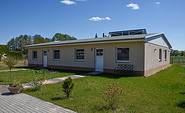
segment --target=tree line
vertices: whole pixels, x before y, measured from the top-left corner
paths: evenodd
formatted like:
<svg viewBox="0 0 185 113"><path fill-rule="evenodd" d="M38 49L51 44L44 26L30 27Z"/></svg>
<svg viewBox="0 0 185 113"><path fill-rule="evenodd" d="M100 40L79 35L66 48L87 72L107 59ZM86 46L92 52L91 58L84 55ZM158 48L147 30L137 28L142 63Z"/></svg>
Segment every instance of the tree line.
<svg viewBox="0 0 185 113"><path fill-rule="evenodd" d="M66 34L57 33L51 38L47 38L47 37L45 38L40 35L37 34L33 36L29 35L21 35L17 37L11 39L7 44L10 48L10 51L23 51L25 55L26 50L25 52L25 50L24 46L29 45L35 44L44 43L55 41L59 41L72 40L76 40L78 39L72 36L70 36Z"/></svg>
<svg viewBox="0 0 185 113"><path fill-rule="evenodd" d="M185 56L185 51L173 50L172 48L170 54L172 56Z"/></svg>

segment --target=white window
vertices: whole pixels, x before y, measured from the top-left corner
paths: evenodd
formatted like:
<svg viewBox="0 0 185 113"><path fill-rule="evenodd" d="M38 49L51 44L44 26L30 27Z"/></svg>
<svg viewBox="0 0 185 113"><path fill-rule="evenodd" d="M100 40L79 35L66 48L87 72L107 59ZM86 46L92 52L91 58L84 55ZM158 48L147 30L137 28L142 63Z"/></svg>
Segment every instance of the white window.
<svg viewBox="0 0 185 113"><path fill-rule="evenodd" d="M117 61L118 62L129 62L129 48L117 48L117 56L116 54L117 58L116 57Z"/></svg>
<svg viewBox="0 0 185 113"><path fill-rule="evenodd" d="M159 49L159 62L163 61L162 60L162 49Z"/></svg>
<svg viewBox="0 0 185 113"><path fill-rule="evenodd" d="M36 59L37 57L37 51L33 51L32 53L33 59Z"/></svg>
<svg viewBox="0 0 185 113"><path fill-rule="evenodd" d="M52 59L56 60L60 60L60 50L54 50L54 56L53 54L54 58Z"/></svg>
<svg viewBox="0 0 185 113"><path fill-rule="evenodd" d="M76 61L84 61L84 49L76 49Z"/></svg>

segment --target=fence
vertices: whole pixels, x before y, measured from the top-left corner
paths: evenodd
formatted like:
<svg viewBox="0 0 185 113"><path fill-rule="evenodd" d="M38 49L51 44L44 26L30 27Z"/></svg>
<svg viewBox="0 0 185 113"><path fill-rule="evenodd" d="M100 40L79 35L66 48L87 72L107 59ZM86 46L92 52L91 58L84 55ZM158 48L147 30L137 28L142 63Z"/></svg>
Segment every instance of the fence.
<svg viewBox="0 0 185 113"><path fill-rule="evenodd" d="M185 65L185 57L181 56L171 56L170 58L170 62L171 64L176 63L184 63Z"/></svg>

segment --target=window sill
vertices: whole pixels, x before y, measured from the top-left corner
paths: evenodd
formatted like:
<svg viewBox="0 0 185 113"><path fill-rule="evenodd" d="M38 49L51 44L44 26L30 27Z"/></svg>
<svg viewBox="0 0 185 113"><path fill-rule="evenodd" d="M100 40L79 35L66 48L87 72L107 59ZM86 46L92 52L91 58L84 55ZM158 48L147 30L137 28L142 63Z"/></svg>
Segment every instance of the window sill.
<svg viewBox="0 0 185 113"><path fill-rule="evenodd" d="M84 62L84 60L79 60L77 59L74 61L79 62Z"/></svg>
<svg viewBox="0 0 185 113"><path fill-rule="evenodd" d="M60 59L52 59L55 61L60 61Z"/></svg>
<svg viewBox="0 0 185 113"><path fill-rule="evenodd" d="M120 61L118 60L115 62L120 63L129 63L131 61Z"/></svg>

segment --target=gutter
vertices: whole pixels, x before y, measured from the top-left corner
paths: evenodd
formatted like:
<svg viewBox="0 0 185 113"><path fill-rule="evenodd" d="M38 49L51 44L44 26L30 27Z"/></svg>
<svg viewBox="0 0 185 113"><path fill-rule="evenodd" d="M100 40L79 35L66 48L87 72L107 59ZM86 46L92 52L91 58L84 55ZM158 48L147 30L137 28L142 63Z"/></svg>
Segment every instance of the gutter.
<svg viewBox="0 0 185 113"><path fill-rule="evenodd" d="M99 44L103 43L101 44L108 43L112 43L127 42L132 42L141 41L142 42L143 41L144 43L145 39L143 38L137 38L139 39L127 40L123 39L125 40L121 39L122 40L112 40L104 41L106 40L96 41L90 41L92 42L88 41L84 42L68 43L62 43L64 44L60 43L56 44L44 45L33 45L31 46L32 45L28 46L24 46L27 48L31 48L46 47L50 47L63 46L74 45L78 45L93 44Z"/></svg>
<svg viewBox="0 0 185 113"><path fill-rule="evenodd" d="M131 39L133 40L128 39L124 39L110 40L104 40L90 41L79 42L69 43L62 43L52 44L48 44L48 45L43 43L43 44L37 45L33 45L23 46L26 48L30 48L43 47L58 46L74 45L78 45L91 44L95 44L106 43L110 43L117 42L115 43L122 42L130 42L141 41L145 41L145 40L144 36L143 38Z"/></svg>

